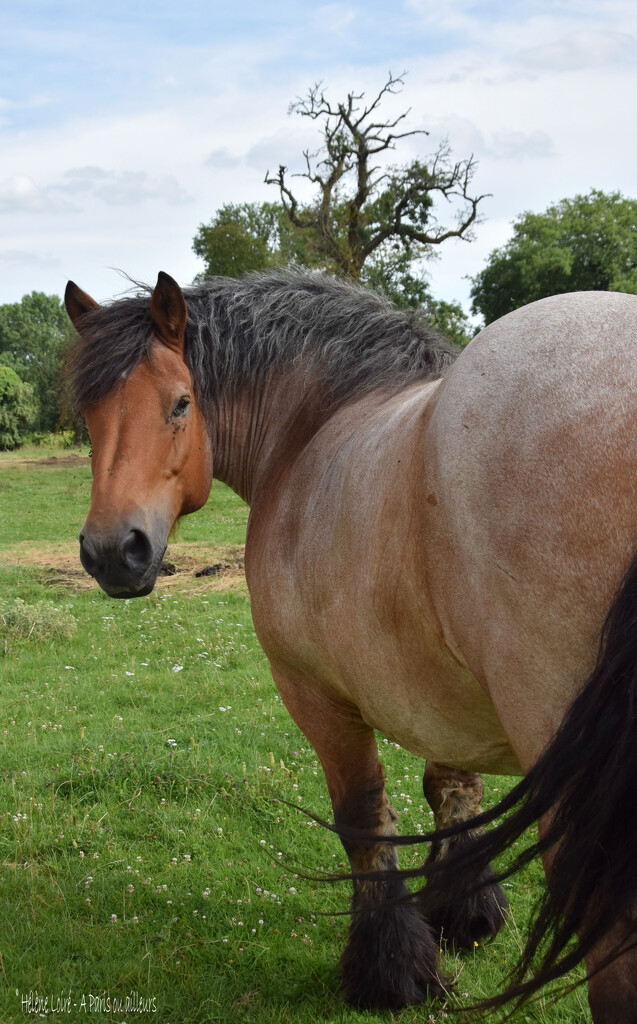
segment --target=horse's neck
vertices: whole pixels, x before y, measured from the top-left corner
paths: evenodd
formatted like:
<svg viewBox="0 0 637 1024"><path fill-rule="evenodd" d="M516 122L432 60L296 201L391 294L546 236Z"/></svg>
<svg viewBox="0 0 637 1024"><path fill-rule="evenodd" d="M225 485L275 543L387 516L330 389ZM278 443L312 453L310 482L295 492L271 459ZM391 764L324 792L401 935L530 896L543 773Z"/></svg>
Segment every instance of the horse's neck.
<svg viewBox="0 0 637 1024"><path fill-rule="evenodd" d="M320 427L326 415L321 412L320 394L311 385L305 371L300 368L293 372L284 374L273 372L265 380L243 388L240 392L224 396L217 405L213 430L213 471L215 477L228 485L248 503L252 503L264 480L272 478L272 474L295 454Z"/></svg>

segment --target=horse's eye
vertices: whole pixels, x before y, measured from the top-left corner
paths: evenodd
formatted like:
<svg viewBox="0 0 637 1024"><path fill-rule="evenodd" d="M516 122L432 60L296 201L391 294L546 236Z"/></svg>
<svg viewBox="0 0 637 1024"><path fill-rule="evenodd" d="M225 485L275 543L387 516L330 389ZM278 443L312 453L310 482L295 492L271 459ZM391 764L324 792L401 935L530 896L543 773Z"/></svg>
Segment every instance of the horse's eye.
<svg viewBox="0 0 637 1024"><path fill-rule="evenodd" d="M172 418L178 418L183 417L186 413L190 404L190 399L186 397L181 397L177 403L171 414Z"/></svg>

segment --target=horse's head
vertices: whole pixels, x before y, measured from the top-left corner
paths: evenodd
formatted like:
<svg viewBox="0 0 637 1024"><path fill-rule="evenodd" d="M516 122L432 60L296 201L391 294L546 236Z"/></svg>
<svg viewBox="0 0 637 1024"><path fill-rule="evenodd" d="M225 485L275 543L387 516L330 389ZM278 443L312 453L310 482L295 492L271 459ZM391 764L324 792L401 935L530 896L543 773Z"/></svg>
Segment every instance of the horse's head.
<svg viewBox="0 0 637 1024"><path fill-rule="evenodd" d="M183 293L174 280L161 272L150 300L150 316L154 338L149 353L103 397L82 407L91 439L93 480L90 511L80 534L80 558L85 569L111 597L142 596L152 591L171 529L180 516L200 508L208 498L212 476L211 446L205 419L196 402L191 373L183 356L187 311ZM66 309L80 335L99 314L97 303L70 281L65 292Z"/></svg>

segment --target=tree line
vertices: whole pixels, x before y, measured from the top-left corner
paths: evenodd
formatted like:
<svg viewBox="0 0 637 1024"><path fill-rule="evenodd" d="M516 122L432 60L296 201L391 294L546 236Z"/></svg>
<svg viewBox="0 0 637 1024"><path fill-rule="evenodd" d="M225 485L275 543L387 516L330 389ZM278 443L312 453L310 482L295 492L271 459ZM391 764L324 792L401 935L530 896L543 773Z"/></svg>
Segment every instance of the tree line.
<svg viewBox="0 0 637 1024"><path fill-rule="evenodd" d="M59 297L34 291L17 303L0 305L0 451L18 447L28 436L37 437L59 429L65 425L63 356L71 340L71 328L64 308Z"/></svg>
<svg viewBox="0 0 637 1024"><path fill-rule="evenodd" d="M308 184L313 198L301 202L284 164L264 178L277 192L273 202L227 204L218 209L209 223L200 225L193 239L193 250L205 266L199 278L215 275L237 276L293 263L342 276L382 293L400 307L423 307L434 327L456 345L466 345L474 332L462 305L433 297L425 267L449 238L471 242L484 196L472 188L477 165L472 156L456 161L445 141L429 157L395 165L386 158L404 138L428 133L403 129L409 110L392 117L382 116L383 104L404 86L404 76L389 76L381 90L369 102L363 93L349 93L342 102L333 103L319 83L291 104L290 112L317 123L319 142L316 150L303 153L303 170L296 176ZM548 295L577 290L613 290L637 293L637 200L592 189L587 194L563 199L541 213L524 212L514 220L511 240L490 255L484 268L472 278L471 311L487 324L522 305ZM26 438L76 424L64 410L64 356L72 335L60 298L34 291L17 303L0 306L0 450L18 446ZM452 214L450 220L439 219L439 207Z"/></svg>

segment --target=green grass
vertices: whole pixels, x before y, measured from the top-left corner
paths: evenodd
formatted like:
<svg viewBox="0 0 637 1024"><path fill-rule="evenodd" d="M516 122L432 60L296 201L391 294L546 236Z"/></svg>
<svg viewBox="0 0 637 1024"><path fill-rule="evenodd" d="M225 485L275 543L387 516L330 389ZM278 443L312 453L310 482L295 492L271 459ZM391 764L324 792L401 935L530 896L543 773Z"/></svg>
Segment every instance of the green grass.
<svg viewBox="0 0 637 1024"><path fill-rule="evenodd" d="M278 798L330 817L326 786L313 750L283 709L252 628L246 591L220 591L206 579L195 592L164 591L138 601L114 602L97 590L76 593L47 583L46 572L11 564L11 545L22 539L23 516L12 504L37 492L56 520L34 510L30 524L37 543L72 539L89 501L84 467L10 467L0 462L0 516L5 550L0 558L0 594L8 601L46 602L78 622L73 636L26 640L14 637L5 657L0 647L0 976L0 1023L34 1018L21 1001L31 993L54 1002L71 996L71 1012L58 1015L64 1021L159 1021L163 1024L203 1024L207 1022L390 1022L391 1013L362 1014L345 1005L339 991L338 962L347 928L348 885L308 882L302 875L345 868L345 856L337 839ZM537 865L509 884L513 918L496 941L458 959L447 957L447 971L460 974L453 999L463 1003L493 992L514 959L533 900L544 880ZM429 827L432 820L421 791L422 762L378 736L392 801L400 813L403 833ZM240 543L246 512L238 498L217 486L207 507L182 528L194 541L225 528L225 543ZM516 1021L573 1024L589 1019L582 990L553 1006L546 999L514 1016ZM449 1017L443 1003L398 1013L400 1024L439 1022ZM496 801L512 779L488 779L488 803ZM150 999L146 1013L126 1013L125 999ZM421 861L423 848L409 847L401 855L405 867ZM5 487L5 476L17 473L12 489Z"/></svg>

